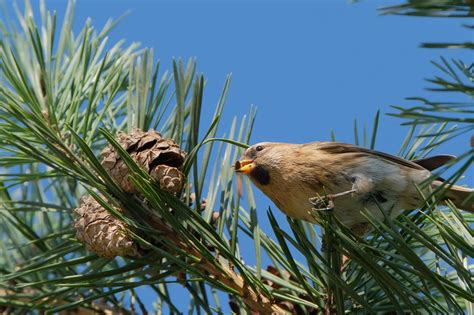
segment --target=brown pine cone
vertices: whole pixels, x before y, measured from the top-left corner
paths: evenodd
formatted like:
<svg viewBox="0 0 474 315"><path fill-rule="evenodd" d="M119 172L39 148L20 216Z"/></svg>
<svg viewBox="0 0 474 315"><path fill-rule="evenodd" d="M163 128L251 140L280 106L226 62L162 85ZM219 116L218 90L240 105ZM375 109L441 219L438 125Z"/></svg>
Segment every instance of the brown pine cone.
<svg viewBox="0 0 474 315"><path fill-rule="evenodd" d="M165 139L157 132L153 130L145 132L140 129L136 128L128 135L122 132L118 132L117 140L125 150L129 153L133 160L159 184L161 189L165 190L171 193L178 193L182 188L186 179L180 169L184 163L185 154L172 139ZM102 159L102 165L113 179L127 192L132 193L138 192L129 179L129 169L112 146L108 145L101 153Z"/></svg>
<svg viewBox="0 0 474 315"><path fill-rule="evenodd" d="M185 181L184 175L178 168L165 165L157 165L154 169L152 173L150 174L153 179L160 185L160 188L174 194L180 192L182 188Z"/></svg>
<svg viewBox="0 0 474 315"><path fill-rule="evenodd" d="M81 243L85 244L87 250L91 251L102 257L111 258L118 256L138 256L137 246L132 239L128 237L127 233L128 229L126 224L112 215L104 208L91 196L86 196L81 199L80 206L74 210L75 217L74 224L76 231L76 237Z"/></svg>

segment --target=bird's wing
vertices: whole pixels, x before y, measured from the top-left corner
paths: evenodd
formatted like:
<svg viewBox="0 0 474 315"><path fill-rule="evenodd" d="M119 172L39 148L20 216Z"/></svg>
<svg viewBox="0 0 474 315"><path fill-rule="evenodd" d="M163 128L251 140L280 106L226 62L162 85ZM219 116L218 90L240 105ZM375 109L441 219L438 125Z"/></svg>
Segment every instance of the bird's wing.
<svg viewBox="0 0 474 315"><path fill-rule="evenodd" d="M397 164L407 167L420 170L425 170L426 168L418 164L408 160L385 153L378 151L373 150L348 144L333 142L316 142L307 145L315 145L317 149L333 154L354 153L365 154L374 156L388 161Z"/></svg>
<svg viewBox="0 0 474 315"><path fill-rule="evenodd" d="M438 168L455 159L456 157L452 155L436 155L438 156L434 156L416 160L411 161L425 168L426 169L431 171Z"/></svg>

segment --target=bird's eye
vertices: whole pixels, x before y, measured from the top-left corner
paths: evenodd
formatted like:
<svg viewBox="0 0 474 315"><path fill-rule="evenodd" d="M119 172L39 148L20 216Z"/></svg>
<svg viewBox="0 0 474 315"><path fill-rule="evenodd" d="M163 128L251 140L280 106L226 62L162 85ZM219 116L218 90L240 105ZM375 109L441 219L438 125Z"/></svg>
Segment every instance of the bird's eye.
<svg viewBox="0 0 474 315"><path fill-rule="evenodd" d="M260 145L256 147L256 151L262 151L264 147Z"/></svg>

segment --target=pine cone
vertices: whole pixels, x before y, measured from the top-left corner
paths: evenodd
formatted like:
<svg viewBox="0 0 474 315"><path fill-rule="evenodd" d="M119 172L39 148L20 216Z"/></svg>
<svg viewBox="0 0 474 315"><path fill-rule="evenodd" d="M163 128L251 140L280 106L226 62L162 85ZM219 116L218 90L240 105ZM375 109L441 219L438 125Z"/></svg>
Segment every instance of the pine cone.
<svg viewBox="0 0 474 315"><path fill-rule="evenodd" d="M154 170L151 174L151 177L159 184L161 189L165 190L171 193L178 193L182 188L185 181L184 175L178 168L165 165L157 165Z"/></svg>
<svg viewBox="0 0 474 315"><path fill-rule="evenodd" d="M184 161L185 154L172 139L165 139L157 132L153 130L145 132L140 129L136 128L128 135L122 132L118 133L117 140L125 150L129 153L133 160L159 184L161 189L165 190L171 193L176 193L180 191L184 185L185 179L184 175L180 170ZM108 145L102 152L102 165L114 180L127 192L132 193L138 192L129 179L129 169L111 145Z"/></svg>
<svg viewBox="0 0 474 315"><path fill-rule="evenodd" d="M91 251L102 257L112 258L118 256L134 256L138 255L136 244L127 235L127 228L126 224L113 216L104 208L91 196L86 196L81 199L80 206L74 210L75 215L74 226L76 230L76 237L81 243L85 244L87 250Z"/></svg>

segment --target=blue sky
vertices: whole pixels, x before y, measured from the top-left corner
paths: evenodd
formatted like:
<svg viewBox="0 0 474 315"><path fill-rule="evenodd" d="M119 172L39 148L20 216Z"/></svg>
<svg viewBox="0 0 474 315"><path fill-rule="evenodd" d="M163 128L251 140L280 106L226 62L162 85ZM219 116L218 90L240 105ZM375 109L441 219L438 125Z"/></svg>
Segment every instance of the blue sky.
<svg viewBox="0 0 474 315"><path fill-rule="evenodd" d="M445 99L441 96L430 94L422 90L429 85L424 79L440 74L429 61L439 59L440 55L470 60L467 51L432 50L419 48L420 42L467 41L471 35L459 25L465 21L458 19L440 19L378 15L377 8L397 1L363 1L354 5L344 1L271 1L200 1L78 0L76 6L76 24L79 29L86 17L91 17L94 25L100 28L109 17L118 17L130 9L130 14L121 22L112 34L111 42L124 38L129 42L136 41L147 47L153 47L164 68L170 69L172 57L197 57L198 70L205 74L207 81L204 101L206 113L210 114L215 106L226 75L232 73L232 81L223 127L236 115L241 116L249 111L251 104L258 106L258 114L251 142L270 141L305 142L330 139L330 131L334 130L338 141L353 143L353 122L356 117L360 124L366 122L370 127L377 109L382 111L377 149L395 154L408 129L400 127L401 119L384 116L391 111L390 105L408 104L403 98L410 96L431 96L435 99ZM468 147L468 136L455 143L444 147L444 153L460 154ZM65 8L64 1L47 1L48 9L56 9L61 18ZM255 190L259 207L265 210L271 202ZM263 210L259 216L263 228L270 231L267 220Z"/></svg>
<svg viewBox="0 0 474 315"><path fill-rule="evenodd" d="M253 103L258 107L258 116L252 140L256 142L265 140L299 142L329 139L330 130L334 128L338 141L353 142L353 119L370 124L377 109L384 113L391 112L389 105L406 104L403 97L428 95L423 89L429 85L423 80L439 73L430 63L441 55L467 58L467 52L459 50L453 51L421 49L418 44L423 41L463 41L469 39L470 33L459 26L463 21L459 20L381 16L377 15L377 8L394 1L365 1L352 5L345 1L278 1L272 5L260 0L253 4L245 1L194 1L106 1L78 0L76 24L80 26L86 17L91 17L95 26L102 26L108 17L117 17L130 9L129 14L113 33L112 41L123 38L130 42L139 41L143 46L152 47L165 68L169 69L172 57L197 57L199 71L204 73L208 81L205 97L209 113L215 104L226 74L232 72L233 78L226 111L227 119L245 114ZM377 144L377 148L395 153L407 129L399 127L401 120L384 116L380 125L383 136ZM59 1L50 1L49 6L62 12L64 7Z"/></svg>

